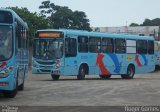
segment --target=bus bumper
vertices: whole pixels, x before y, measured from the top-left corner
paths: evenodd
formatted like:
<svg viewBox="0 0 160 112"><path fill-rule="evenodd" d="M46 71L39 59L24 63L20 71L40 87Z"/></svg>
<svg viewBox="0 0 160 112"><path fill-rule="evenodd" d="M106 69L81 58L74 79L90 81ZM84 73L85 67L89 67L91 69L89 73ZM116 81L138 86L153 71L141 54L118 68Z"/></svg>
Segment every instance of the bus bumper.
<svg viewBox="0 0 160 112"><path fill-rule="evenodd" d="M15 79L14 75L9 75L8 77L4 78L0 78L0 91L3 90L14 90L15 88Z"/></svg>
<svg viewBox="0 0 160 112"><path fill-rule="evenodd" d="M32 73L35 74L50 74L51 73L51 69L46 69L45 67L41 68L32 67Z"/></svg>

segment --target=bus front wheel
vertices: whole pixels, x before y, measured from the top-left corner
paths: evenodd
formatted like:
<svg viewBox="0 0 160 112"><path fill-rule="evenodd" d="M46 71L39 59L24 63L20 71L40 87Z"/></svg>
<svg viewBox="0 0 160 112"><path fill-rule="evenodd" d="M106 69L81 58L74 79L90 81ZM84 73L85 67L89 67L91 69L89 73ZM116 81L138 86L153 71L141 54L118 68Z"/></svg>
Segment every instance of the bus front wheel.
<svg viewBox="0 0 160 112"><path fill-rule="evenodd" d="M80 66L79 70L79 74L77 75L77 79L80 80L84 80L85 79L86 71L84 66Z"/></svg>
<svg viewBox="0 0 160 112"><path fill-rule="evenodd" d="M127 69L127 74L124 74L120 76L124 79L133 79L135 72L135 67L133 65L129 65Z"/></svg>
<svg viewBox="0 0 160 112"><path fill-rule="evenodd" d="M51 76L53 80L59 80L60 76L61 75L56 75L52 74Z"/></svg>

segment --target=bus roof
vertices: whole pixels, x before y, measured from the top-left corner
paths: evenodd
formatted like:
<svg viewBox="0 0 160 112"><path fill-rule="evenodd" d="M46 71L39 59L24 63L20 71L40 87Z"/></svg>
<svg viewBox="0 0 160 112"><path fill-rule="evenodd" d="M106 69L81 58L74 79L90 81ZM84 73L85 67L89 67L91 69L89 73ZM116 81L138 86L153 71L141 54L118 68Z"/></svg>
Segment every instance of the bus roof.
<svg viewBox="0 0 160 112"><path fill-rule="evenodd" d="M28 27L27 23L22 20L15 12L11 9L0 8L0 11L7 11L11 13L13 17L13 19L16 19L28 29Z"/></svg>
<svg viewBox="0 0 160 112"><path fill-rule="evenodd" d="M96 32L94 32L90 31L92 32L81 30L77 30L63 29L42 29L44 30L39 30L36 32L43 31L41 32L46 31L56 31L65 32L63 33L69 35L73 35L78 36L76 35L83 36L89 36L93 37L91 36L96 37L105 37L120 38L135 39L146 40L153 40L155 39L151 36L143 36L128 34L120 34L110 33L106 32L108 33Z"/></svg>

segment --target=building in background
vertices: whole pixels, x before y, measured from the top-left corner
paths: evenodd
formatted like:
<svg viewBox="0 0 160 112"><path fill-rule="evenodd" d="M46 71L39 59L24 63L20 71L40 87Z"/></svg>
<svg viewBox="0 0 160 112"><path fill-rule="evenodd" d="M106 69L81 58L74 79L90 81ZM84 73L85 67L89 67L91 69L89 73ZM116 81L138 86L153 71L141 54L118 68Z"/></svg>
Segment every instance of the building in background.
<svg viewBox="0 0 160 112"><path fill-rule="evenodd" d="M160 40L160 27L158 26L123 26L121 27L92 27L93 32L94 31L103 32L120 33L131 34L143 36L154 36L155 40Z"/></svg>

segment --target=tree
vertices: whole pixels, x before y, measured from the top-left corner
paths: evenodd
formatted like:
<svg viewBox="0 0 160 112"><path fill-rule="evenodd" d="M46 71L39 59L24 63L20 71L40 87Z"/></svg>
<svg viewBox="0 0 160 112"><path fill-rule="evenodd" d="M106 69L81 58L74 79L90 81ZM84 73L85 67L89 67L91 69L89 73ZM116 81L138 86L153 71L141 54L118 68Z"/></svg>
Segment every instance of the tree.
<svg viewBox="0 0 160 112"><path fill-rule="evenodd" d="M139 24L135 23L131 23L130 26L139 26Z"/></svg>
<svg viewBox="0 0 160 112"><path fill-rule="evenodd" d="M51 26L56 29L61 28L73 29L86 30L91 31L90 25L89 23L89 19L87 19L87 17L85 13L81 11L73 11L67 7L64 7L53 4L55 3L50 3L50 1L43 1L41 5L40 4L39 9L41 9L41 15L50 21Z"/></svg>
<svg viewBox="0 0 160 112"><path fill-rule="evenodd" d="M130 26L160 26L160 18L156 18L152 20L148 19L145 19L143 23L139 25L136 23L131 23Z"/></svg>
<svg viewBox="0 0 160 112"><path fill-rule="evenodd" d="M7 7L13 10L26 22L27 22L29 29L29 37L30 45L32 44L35 32L39 29L43 29L50 28L50 26L48 22L48 20L47 20L42 16L41 16L35 12L36 13L32 13L26 8L11 7Z"/></svg>
<svg viewBox="0 0 160 112"><path fill-rule="evenodd" d="M145 19L142 25L141 23L141 26L153 26L151 25L152 23L150 19Z"/></svg>

